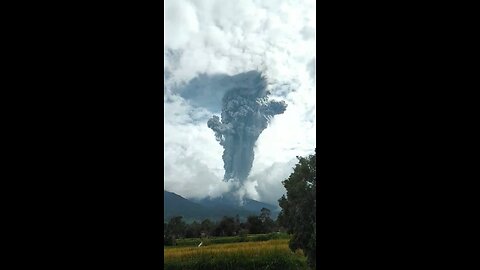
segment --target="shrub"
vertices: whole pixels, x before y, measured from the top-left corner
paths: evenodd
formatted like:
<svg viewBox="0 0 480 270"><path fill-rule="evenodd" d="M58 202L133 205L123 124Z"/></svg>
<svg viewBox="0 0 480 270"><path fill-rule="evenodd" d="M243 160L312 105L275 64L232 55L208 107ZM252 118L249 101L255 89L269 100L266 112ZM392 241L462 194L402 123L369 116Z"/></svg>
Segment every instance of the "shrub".
<svg viewBox="0 0 480 270"><path fill-rule="evenodd" d="M240 242L244 242L248 241L248 230L244 229L242 229L241 231L240 229L239 236Z"/></svg>

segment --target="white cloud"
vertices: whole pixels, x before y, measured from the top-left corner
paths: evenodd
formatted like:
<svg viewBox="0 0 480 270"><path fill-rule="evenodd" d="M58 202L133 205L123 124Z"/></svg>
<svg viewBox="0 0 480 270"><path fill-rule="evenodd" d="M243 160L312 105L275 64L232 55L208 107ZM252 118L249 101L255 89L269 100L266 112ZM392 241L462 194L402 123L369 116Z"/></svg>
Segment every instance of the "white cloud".
<svg viewBox="0 0 480 270"><path fill-rule="evenodd" d="M165 0L164 67L168 74L165 84L166 88L164 101L165 107L165 189L175 192L187 197L201 197L205 195L219 195L232 187L222 181L223 175L222 147L216 141L212 131L207 127L206 122L212 113L205 108L194 107L177 95L180 86L202 73L212 74L221 73L232 75L255 69L262 69L267 74L273 98L285 100L289 106L284 114L276 116L270 126L260 135L255 153L255 158L250 179L243 189L250 197L274 204L284 190L281 183L293 170L292 160L298 155L304 155L312 153L315 146L315 79L311 77L315 72L315 1L242 0L236 1L204 0L200 1L174 0Z"/></svg>

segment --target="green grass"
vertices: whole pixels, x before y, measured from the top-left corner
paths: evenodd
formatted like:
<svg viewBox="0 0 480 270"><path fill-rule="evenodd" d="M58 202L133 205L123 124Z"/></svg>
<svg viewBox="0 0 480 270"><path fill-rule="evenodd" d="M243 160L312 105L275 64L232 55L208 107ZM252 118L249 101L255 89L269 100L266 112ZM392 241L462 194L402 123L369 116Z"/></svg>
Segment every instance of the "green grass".
<svg viewBox="0 0 480 270"><path fill-rule="evenodd" d="M274 270L275 269L296 270L307 269L306 260L301 251L293 254L288 247L288 239L276 239L267 241L220 244L215 244L204 247L179 247L164 249L164 269L170 270L191 269L226 270L231 270L266 269Z"/></svg>
<svg viewBox="0 0 480 270"><path fill-rule="evenodd" d="M242 239L240 236L220 237L210 237L208 240L209 244L237 243L240 242L248 242L265 241L277 239L290 239L289 235L285 233L272 233L268 234L262 234L248 235L246 239ZM177 239L177 246L180 247L193 246L197 246L203 241L205 245L206 242L200 238L188 238L184 239Z"/></svg>

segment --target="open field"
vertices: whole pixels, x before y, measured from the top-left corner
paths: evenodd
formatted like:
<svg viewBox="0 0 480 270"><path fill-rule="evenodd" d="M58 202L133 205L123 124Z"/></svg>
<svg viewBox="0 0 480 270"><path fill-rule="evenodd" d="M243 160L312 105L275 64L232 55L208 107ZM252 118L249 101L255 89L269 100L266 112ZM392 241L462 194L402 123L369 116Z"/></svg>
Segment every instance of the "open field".
<svg viewBox="0 0 480 270"><path fill-rule="evenodd" d="M236 269L240 270L255 269L308 269L306 265L306 260L301 251L294 253L288 248L288 239L277 239L275 240L220 244L215 244L203 247L177 247L164 249L164 269L192 269L227 270Z"/></svg>
<svg viewBox="0 0 480 270"><path fill-rule="evenodd" d="M193 238L177 239L176 245L178 247L195 246L195 247L203 241L203 245L214 244L218 244L233 243L242 242L265 241L277 239L290 239L290 235L283 233L272 233L270 234L249 234L245 239L239 236L223 237L209 237L208 242L204 239L198 238ZM166 248L174 248L172 247L163 247Z"/></svg>

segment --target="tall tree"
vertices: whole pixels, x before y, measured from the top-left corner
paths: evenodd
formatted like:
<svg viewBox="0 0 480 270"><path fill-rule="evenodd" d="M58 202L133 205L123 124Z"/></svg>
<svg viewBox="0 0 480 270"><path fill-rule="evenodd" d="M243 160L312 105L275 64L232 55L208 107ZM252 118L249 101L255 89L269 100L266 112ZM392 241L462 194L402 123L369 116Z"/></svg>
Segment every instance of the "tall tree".
<svg viewBox="0 0 480 270"><path fill-rule="evenodd" d="M182 220L182 216L175 216L177 217L172 217L167 225L167 229L166 231L168 236L170 240L167 242L171 242L171 244L176 245L176 239L185 235L186 227L186 223Z"/></svg>
<svg viewBox="0 0 480 270"><path fill-rule="evenodd" d="M271 211L267 208L263 207L261 210L260 218L262 222L265 222L269 217L270 219L270 215Z"/></svg>
<svg viewBox="0 0 480 270"><path fill-rule="evenodd" d="M234 234L235 230L235 222L233 218L231 217L227 217L225 216L220 222L216 229L215 228L216 233L214 233L218 236L231 236Z"/></svg>
<svg viewBox="0 0 480 270"><path fill-rule="evenodd" d="M240 229L240 219L238 214L236 214L235 219L235 235L237 235L239 233Z"/></svg>
<svg viewBox="0 0 480 270"><path fill-rule="evenodd" d="M293 173L287 179L282 182L288 192L279 199L279 204L282 209L278 217L280 224L286 228L288 233L294 234L289 244L290 249L294 251L298 249L302 249L308 260L309 265L314 268L316 267L316 149L315 154L307 157L297 157L299 161L295 168Z"/></svg>
<svg viewBox="0 0 480 270"><path fill-rule="evenodd" d="M195 221L194 222L188 225L187 226L185 234L185 237L188 238L200 237L200 233L201 229L200 224Z"/></svg>
<svg viewBox="0 0 480 270"><path fill-rule="evenodd" d="M208 219L203 220L201 224L201 233L203 233L207 236L212 234L212 232L214 229L214 223L207 218Z"/></svg>
<svg viewBox="0 0 480 270"><path fill-rule="evenodd" d="M270 209L266 208L262 208L261 211L259 218L262 222L263 226L263 229L265 233L270 232L273 230L274 226L274 222L270 217L271 212Z"/></svg>
<svg viewBox="0 0 480 270"><path fill-rule="evenodd" d="M247 222L246 225L250 234L258 234L265 233L265 229L262 222L258 216L250 216L247 218Z"/></svg>

